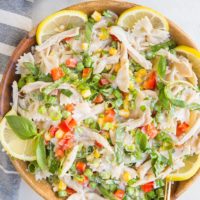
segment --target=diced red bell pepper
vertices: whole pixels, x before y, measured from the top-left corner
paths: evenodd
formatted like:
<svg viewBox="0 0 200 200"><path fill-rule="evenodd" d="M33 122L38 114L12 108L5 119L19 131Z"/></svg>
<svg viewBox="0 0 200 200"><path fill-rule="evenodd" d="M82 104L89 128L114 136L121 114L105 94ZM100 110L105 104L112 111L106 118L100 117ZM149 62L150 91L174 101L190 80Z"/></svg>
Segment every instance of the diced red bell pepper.
<svg viewBox="0 0 200 200"><path fill-rule="evenodd" d="M82 78L86 78L90 75L91 71L91 68L84 68L82 72Z"/></svg>
<svg viewBox="0 0 200 200"><path fill-rule="evenodd" d="M148 89L153 90L156 88L156 83L157 85L156 80L156 74L154 71L150 73L147 79L144 83L143 86L144 89Z"/></svg>
<svg viewBox="0 0 200 200"><path fill-rule="evenodd" d="M70 117L60 122L59 127L62 131L67 132L71 131L76 125L78 123L72 118Z"/></svg>
<svg viewBox="0 0 200 200"><path fill-rule="evenodd" d="M64 156L64 152L61 148L57 148L59 149L56 149L55 154L56 157L62 158Z"/></svg>
<svg viewBox="0 0 200 200"><path fill-rule="evenodd" d="M154 125L155 124L149 124L144 126L140 129L145 133L149 136L149 137L153 139L154 138L157 136L158 132L158 131Z"/></svg>
<svg viewBox="0 0 200 200"><path fill-rule="evenodd" d="M180 122L177 124L176 135L178 137L179 137L188 130L189 126L190 125L185 122L181 123Z"/></svg>
<svg viewBox="0 0 200 200"><path fill-rule="evenodd" d="M72 195L72 194L76 193L76 191L69 187L68 188L67 186L66 191L68 195Z"/></svg>
<svg viewBox="0 0 200 200"><path fill-rule="evenodd" d="M65 108L68 112L72 112L74 109L74 104L67 104L65 107Z"/></svg>
<svg viewBox="0 0 200 200"><path fill-rule="evenodd" d="M72 139L66 139L64 145L63 143L62 149L63 151L71 149L74 145L74 143Z"/></svg>
<svg viewBox="0 0 200 200"><path fill-rule="evenodd" d="M103 78L102 77L99 81L99 84L102 86L109 84L109 81L107 79Z"/></svg>
<svg viewBox="0 0 200 200"><path fill-rule="evenodd" d="M66 132L63 137L63 139L73 139L74 138L74 134L71 132Z"/></svg>
<svg viewBox="0 0 200 200"><path fill-rule="evenodd" d="M72 129L75 128L75 127L77 124L76 120L72 118L69 123L69 127Z"/></svg>
<svg viewBox="0 0 200 200"><path fill-rule="evenodd" d="M71 68L75 68L77 65L78 61L74 58L70 58L66 60L66 63L67 67Z"/></svg>
<svg viewBox="0 0 200 200"><path fill-rule="evenodd" d="M105 111L104 121L107 122L113 122L115 118L115 113L114 109L109 109Z"/></svg>
<svg viewBox="0 0 200 200"><path fill-rule="evenodd" d="M96 141L95 140L95 145L100 148L104 147L103 146L102 144Z"/></svg>
<svg viewBox="0 0 200 200"><path fill-rule="evenodd" d="M113 41L117 41L118 43L119 40L116 36L111 34L111 37Z"/></svg>
<svg viewBox="0 0 200 200"><path fill-rule="evenodd" d="M100 103L102 103L104 100L103 96L100 94L99 94L94 98L93 102L97 104Z"/></svg>
<svg viewBox="0 0 200 200"><path fill-rule="evenodd" d="M59 128L54 126L51 126L49 130L49 132L52 138L53 137L54 137L56 132L57 132Z"/></svg>
<svg viewBox="0 0 200 200"><path fill-rule="evenodd" d="M125 194L124 190L118 189L117 189L114 194L115 197L117 197L117 199L122 200L123 199Z"/></svg>
<svg viewBox="0 0 200 200"><path fill-rule="evenodd" d="M154 182L151 182L147 183L141 186L141 189L146 193L152 191L154 187Z"/></svg>
<svg viewBox="0 0 200 200"><path fill-rule="evenodd" d="M64 77L65 74L63 70L61 69L63 68L58 67L57 68L53 68L51 71L51 75L53 80L55 81L60 79L60 78Z"/></svg>
<svg viewBox="0 0 200 200"><path fill-rule="evenodd" d="M68 41L72 39L74 37L67 37L62 40L67 41Z"/></svg>
<svg viewBox="0 0 200 200"><path fill-rule="evenodd" d="M61 121L59 125L59 127L62 131L67 132L71 131L71 127L69 126L69 122L66 118L66 120Z"/></svg>
<svg viewBox="0 0 200 200"><path fill-rule="evenodd" d="M79 173L84 173L84 172L86 169L86 163L80 161L76 163L76 167L77 171L81 172Z"/></svg>

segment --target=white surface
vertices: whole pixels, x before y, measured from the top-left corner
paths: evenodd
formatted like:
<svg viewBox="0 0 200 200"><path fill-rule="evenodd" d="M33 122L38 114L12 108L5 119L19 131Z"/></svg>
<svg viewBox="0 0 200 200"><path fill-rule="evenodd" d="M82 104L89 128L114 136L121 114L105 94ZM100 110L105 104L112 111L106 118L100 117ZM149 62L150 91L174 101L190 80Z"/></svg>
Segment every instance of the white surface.
<svg viewBox="0 0 200 200"><path fill-rule="evenodd" d="M148 6L163 13L166 16L173 21L182 28L185 32L189 34L199 47L200 49L200 0L167 0L169 1L163 0L129 0L132 2L139 4ZM39 22L41 19L55 11L68 6L82 1L78 0L40 0L36 0L33 13L33 19L35 24ZM40 200L41 198L22 180L19 192L19 200ZM200 183L200 178L196 180L196 181L189 190L185 192L183 196L178 199L181 200L187 200L189 199L196 200L200 199L200 191L199 187Z"/></svg>

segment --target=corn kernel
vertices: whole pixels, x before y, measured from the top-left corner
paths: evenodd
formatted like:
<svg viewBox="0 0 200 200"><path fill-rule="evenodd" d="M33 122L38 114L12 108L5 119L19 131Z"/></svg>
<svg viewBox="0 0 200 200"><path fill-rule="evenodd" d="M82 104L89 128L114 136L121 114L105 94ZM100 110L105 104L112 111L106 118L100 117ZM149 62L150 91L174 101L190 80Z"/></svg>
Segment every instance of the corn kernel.
<svg viewBox="0 0 200 200"><path fill-rule="evenodd" d="M50 135L47 131L44 135L45 142L46 140L47 142L51 140L51 136Z"/></svg>
<svg viewBox="0 0 200 200"><path fill-rule="evenodd" d="M100 127L103 127L104 121L104 119L102 118L98 118L98 123Z"/></svg>
<svg viewBox="0 0 200 200"><path fill-rule="evenodd" d="M116 55L117 53L117 49L116 49L112 47L109 49L109 54L112 55Z"/></svg>
<svg viewBox="0 0 200 200"><path fill-rule="evenodd" d="M89 98L87 97L91 96L91 92L90 89L86 89L81 92L81 93L84 99L85 98Z"/></svg>
<svg viewBox="0 0 200 200"><path fill-rule="evenodd" d="M147 73L146 69L141 69L137 72L142 76L145 76Z"/></svg>
<svg viewBox="0 0 200 200"><path fill-rule="evenodd" d="M123 180L126 182L128 182L131 178L131 176L129 172L124 172L123 176Z"/></svg>
<svg viewBox="0 0 200 200"><path fill-rule="evenodd" d="M90 16L97 22L100 21L102 17L101 13L100 13L96 11Z"/></svg>
<svg viewBox="0 0 200 200"><path fill-rule="evenodd" d="M99 39L102 40L107 40L109 36L109 35L103 32L102 31L99 35Z"/></svg>
<svg viewBox="0 0 200 200"><path fill-rule="evenodd" d="M58 189L61 190L65 190L67 186L66 185L61 179L58 185Z"/></svg>
<svg viewBox="0 0 200 200"><path fill-rule="evenodd" d="M100 154L98 150L94 150L94 152L93 153L95 158L99 158L100 156Z"/></svg>
<svg viewBox="0 0 200 200"><path fill-rule="evenodd" d="M130 82L129 84L129 88L131 91L135 89L133 82Z"/></svg>
<svg viewBox="0 0 200 200"><path fill-rule="evenodd" d="M128 118L130 114L130 111L128 110L123 109L119 111L119 115L123 117Z"/></svg>
<svg viewBox="0 0 200 200"><path fill-rule="evenodd" d="M137 83L142 83L143 79L142 81L141 77L136 77L135 80Z"/></svg>
<svg viewBox="0 0 200 200"><path fill-rule="evenodd" d="M123 102L123 106L124 110L128 110L129 106L129 101L127 97L126 97L124 101Z"/></svg>
<svg viewBox="0 0 200 200"><path fill-rule="evenodd" d="M89 46L89 44L87 43L82 43L81 46L82 50L87 51Z"/></svg>
<svg viewBox="0 0 200 200"><path fill-rule="evenodd" d="M118 63L114 65L114 71L117 72L119 71L120 67L120 63Z"/></svg>
<svg viewBox="0 0 200 200"><path fill-rule="evenodd" d="M61 139L63 137L64 133L63 131L59 129L60 130L56 131L55 136L57 139Z"/></svg>

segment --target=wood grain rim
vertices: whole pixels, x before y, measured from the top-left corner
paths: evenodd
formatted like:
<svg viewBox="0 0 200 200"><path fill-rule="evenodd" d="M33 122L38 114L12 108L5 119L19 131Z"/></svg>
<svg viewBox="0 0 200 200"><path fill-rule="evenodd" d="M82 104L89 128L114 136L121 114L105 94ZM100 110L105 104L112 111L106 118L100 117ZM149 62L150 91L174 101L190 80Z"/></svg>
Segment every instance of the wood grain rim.
<svg viewBox="0 0 200 200"><path fill-rule="evenodd" d="M8 63L1 82L0 87L0 120L10 108L11 96L11 85L13 81L16 77L15 72L16 62L20 56L25 52L29 51L31 46L35 44L35 33L36 27L22 40L16 48ZM101 1L95 0L85 2L81 3L67 7L66 9L72 9L85 11L87 14L93 12L91 11L97 10L101 11L105 9L110 9L114 11L119 14L124 10L134 6L137 4L120 0L99 0ZM54 200L58 200L59 198L55 196L54 192L51 189L50 185L45 181L41 181L37 182L32 174L28 173L26 169L27 166L25 162L12 158L10 158L13 164L20 175L33 189L45 199ZM177 42L179 44L183 44L197 49L197 46L195 44L186 33L170 20L168 20L170 27L170 32ZM200 174L200 169L197 174L189 180L174 184L172 195L171 199L177 199L194 181Z"/></svg>

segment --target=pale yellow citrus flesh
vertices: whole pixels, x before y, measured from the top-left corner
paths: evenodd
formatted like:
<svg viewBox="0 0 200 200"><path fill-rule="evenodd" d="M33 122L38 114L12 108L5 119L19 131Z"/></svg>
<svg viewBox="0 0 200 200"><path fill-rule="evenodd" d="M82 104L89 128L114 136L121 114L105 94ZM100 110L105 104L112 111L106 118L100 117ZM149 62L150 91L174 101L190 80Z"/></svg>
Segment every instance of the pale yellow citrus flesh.
<svg viewBox="0 0 200 200"><path fill-rule="evenodd" d="M62 10L51 15L44 19L38 26L36 33L36 40L38 44L41 44L42 43L50 37L60 32L62 32L70 28L75 27L79 27L83 25L87 20L87 16L84 12L75 10Z"/></svg>
<svg viewBox="0 0 200 200"><path fill-rule="evenodd" d="M7 122L5 117L1 120L0 125L0 140L3 147L8 154L15 158L25 161L31 161L36 160L36 156L35 152L36 148L36 139L32 139L24 140L20 139L12 130L9 126ZM6 114L7 115L16 115L16 113L13 109Z"/></svg>
<svg viewBox="0 0 200 200"><path fill-rule="evenodd" d="M150 8L149 8L142 6L138 6L128 9L121 14L118 20L117 24L125 28L132 28L135 24L137 22L146 16L149 18L152 23L154 28L160 29L168 31L169 29L168 21L166 19L162 14Z"/></svg>
<svg viewBox="0 0 200 200"><path fill-rule="evenodd" d="M193 155L195 156L191 156L187 158L184 162L185 162L185 166L182 168L169 175L167 178L168 181L183 181L189 179L196 174L197 170L198 171L200 167L200 155Z"/></svg>
<svg viewBox="0 0 200 200"><path fill-rule="evenodd" d="M197 76L198 77L200 77L200 52L197 50L193 48L186 46L182 46L184 45L180 46L179 46L175 48L176 51L178 55L182 55L186 57L187 59L188 57L188 59L192 65L193 70Z"/></svg>

